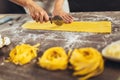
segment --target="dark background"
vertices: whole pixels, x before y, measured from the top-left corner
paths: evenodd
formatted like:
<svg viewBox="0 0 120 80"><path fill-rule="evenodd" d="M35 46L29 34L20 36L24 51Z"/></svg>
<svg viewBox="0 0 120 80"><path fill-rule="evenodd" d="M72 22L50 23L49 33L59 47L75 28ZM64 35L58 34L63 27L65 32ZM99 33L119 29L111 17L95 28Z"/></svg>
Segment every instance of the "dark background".
<svg viewBox="0 0 120 80"><path fill-rule="evenodd" d="M67 0L69 1L70 9L71 12L82 12L97 11L119 11L120 9L120 0ZM20 6L17 5L13 3L8 0L0 0L0 13L25 13L24 9Z"/></svg>
<svg viewBox="0 0 120 80"><path fill-rule="evenodd" d="M76 12L83 11L83 12L90 11L119 11L120 9L120 0L68 0L70 5L71 10L72 12Z"/></svg>
<svg viewBox="0 0 120 80"><path fill-rule="evenodd" d="M0 0L0 13L24 13L25 12L23 8L22 7L17 5L13 3L8 0Z"/></svg>

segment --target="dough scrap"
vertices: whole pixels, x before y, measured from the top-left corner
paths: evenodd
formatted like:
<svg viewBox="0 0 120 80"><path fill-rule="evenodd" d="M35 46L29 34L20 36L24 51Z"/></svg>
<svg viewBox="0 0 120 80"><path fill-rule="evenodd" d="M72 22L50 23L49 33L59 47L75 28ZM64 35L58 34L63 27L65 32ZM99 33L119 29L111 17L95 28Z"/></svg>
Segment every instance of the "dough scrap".
<svg viewBox="0 0 120 80"><path fill-rule="evenodd" d="M103 56L104 56L109 58L120 59L120 40L113 42L105 47L102 51Z"/></svg>

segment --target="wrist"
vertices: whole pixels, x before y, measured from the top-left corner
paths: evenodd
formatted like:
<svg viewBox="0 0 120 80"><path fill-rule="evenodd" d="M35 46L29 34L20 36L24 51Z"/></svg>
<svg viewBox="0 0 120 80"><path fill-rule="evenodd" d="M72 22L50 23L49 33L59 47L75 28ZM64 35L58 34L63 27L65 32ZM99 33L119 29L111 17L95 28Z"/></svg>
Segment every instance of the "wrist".
<svg viewBox="0 0 120 80"><path fill-rule="evenodd" d="M31 0L27 1L22 5L27 8L30 6L34 5L35 3Z"/></svg>
<svg viewBox="0 0 120 80"><path fill-rule="evenodd" d="M64 0L55 0L54 10L58 11L61 10L62 10Z"/></svg>
<svg viewBox="0 0 120 80"><path fill-rule="evenodd" d="M61 8L56 8L52 11L56 11L59 12L64 10Z"/></svg>

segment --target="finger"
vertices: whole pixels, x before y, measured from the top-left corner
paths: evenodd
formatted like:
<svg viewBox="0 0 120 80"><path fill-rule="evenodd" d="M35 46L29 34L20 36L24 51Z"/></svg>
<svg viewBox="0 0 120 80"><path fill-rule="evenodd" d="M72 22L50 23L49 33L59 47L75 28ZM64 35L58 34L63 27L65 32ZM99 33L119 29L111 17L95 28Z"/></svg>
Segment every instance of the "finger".
<svg viewBox="0 0 120 80"><path fill-rule="evenodd" d="M73 17L69 14L68 13L69 18L73 19Z"/></svg>
<svg viewBox="0 0 120 80"><path fill-rule="evenodd" d="M70 23L73 22L73 17L70 15L69 14L65 15L65 16Z"/></svg>
<svg viewBox="0 0 120 80"><path fill-rule="evenodd" d="M32 14L34 13L30 13L30 17L31 16L34 21L35 19L35 15Z"/></svg>
<svg viewBox="0 0 120 80"><path fill-rule="evenodd" d="M38 21L37 15L38 17L37 13L32 13L31 15L34 21L35 20L37 23Z"/></svg>
<svg viewBox="0 0 120 80"><path fill-rule="evenodd" d="M42 22L43 24L43 16L40 16L39 20L41 24Z"/></svg>
<svg viewBox="0 0 120 80"><path fill-rule="evenodd" d="M64 15L63 17L62 15L62 18L65 23L69 23L69 19Z"/></svg>
<svg viewBox="0 0 120 80"><path fill-rule="evenodd" d="M46 23L49 19L49 17L46 12L44 16L44 20Z"/></svg>
<svg viewBox="0 0 120 80"><path fill-rule="evenodd" d="M40 12L39 20L41 24L42 23L43 23L44 16L43 12Z"/></svg>
<svg viewBox="0 0 120 80"><path fill-rule="evenodd" d="M37 23L39 20L39 14L38 13L34 13L33 16L34 19Z"/></svg>
<svg viewBox="0 0 120 80"><path fill-rule="evenodd" d="M32 15L29 15L31 16L34 21L35 19L36 18Z"/></svg>

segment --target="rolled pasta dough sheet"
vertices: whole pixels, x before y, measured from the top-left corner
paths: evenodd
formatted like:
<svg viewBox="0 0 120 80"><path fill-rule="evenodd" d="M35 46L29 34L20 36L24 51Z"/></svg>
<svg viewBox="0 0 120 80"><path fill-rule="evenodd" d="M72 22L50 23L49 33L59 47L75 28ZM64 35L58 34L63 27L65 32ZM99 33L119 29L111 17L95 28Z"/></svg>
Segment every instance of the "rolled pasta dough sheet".
<svg viewBox="0 0 120 80"><path fill-rule="evenodd" d="M45 23L41 23L33 21L28 21L30 22L27 22L21 26L26 29L41 30L52 30L61 31L65 31L80 32L88 32L103 33L111 33L111 22L107 21L76 21L69 24L63 24L62 26L58 26L53 23L52 25L50 22Z"/></svg>

